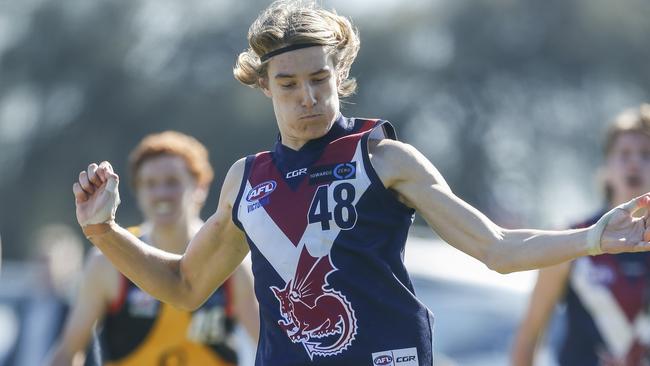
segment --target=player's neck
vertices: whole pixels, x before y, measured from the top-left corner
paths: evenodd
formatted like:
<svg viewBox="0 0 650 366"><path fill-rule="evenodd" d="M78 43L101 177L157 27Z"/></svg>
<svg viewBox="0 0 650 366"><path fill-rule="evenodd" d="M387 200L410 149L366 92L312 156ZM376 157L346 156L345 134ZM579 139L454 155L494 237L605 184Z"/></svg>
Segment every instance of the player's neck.
<svg viewBox="0 0 650 366"><path fill-rule="evenodd" d="M282 144L287 147L291 149L296 151L300 150L303 146L309 142L311 140L300 139L296 139L282 137Z"/></svg>
<svg viewBox="0 0 650 366"><path fill-rule="evenodd" d="M194 216L173 224L169 225L151 223L150 230L147 234L150 244L160 249L170 252L178 254L184 253L187 246L191 240L203 223L198 216Z"/></svg>
<svg viewBox="0 0 650 366"><path fill-rule="evenodd" d="M326 124L321 124L309 131L304 131L300 133L293 133L289 130L284 131L280 127L280 134L281 144L286 147L295 151L302 149L307 143L323 138L332 132L332 129L337 119L335 118L330 121Z"/></svg>

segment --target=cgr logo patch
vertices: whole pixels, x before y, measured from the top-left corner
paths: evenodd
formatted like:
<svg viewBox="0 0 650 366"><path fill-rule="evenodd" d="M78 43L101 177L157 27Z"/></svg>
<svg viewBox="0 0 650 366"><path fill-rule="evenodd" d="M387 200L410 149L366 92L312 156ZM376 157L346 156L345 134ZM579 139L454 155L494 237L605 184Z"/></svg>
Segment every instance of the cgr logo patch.
<svg viewBox="0 0 650 366"><path fill-rule="evenodd" d="M417 366L419 365L417 353L417 348L413 347L412 348L408 348L391 350L372 353L373 366Z"/></svg>
<svg viewBox="0 0 650 366"><path fill-rule="evenodd" d="M286 174L286 178L288 179L300 176L307 174L307 168L302 168L290 172Z"/></svg>

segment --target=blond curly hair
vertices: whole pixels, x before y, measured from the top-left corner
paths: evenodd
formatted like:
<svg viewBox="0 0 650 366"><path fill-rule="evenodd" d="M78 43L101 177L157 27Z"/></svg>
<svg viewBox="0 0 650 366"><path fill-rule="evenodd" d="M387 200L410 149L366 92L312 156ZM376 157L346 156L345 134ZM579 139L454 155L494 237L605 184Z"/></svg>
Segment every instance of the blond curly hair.
<svg viewBox="0 0 650 366"><path fill-rule="evenodd" d="M349 77L349 71L357 55L360 45L358 32L349 19L339 15L334 10L329 11L322 8L313 1L287 0L279 0L274 2L258 16L249 29L248 36L249 48L239 55L233 71L235 78L245 85L260 89L260 79L264 79L267 75L268 61L263 62L259 59L270 52L286 46L300 44L317 44L325 46L332 55L337 76L339 97L344 98L353 94L356 90L357 84L354 78Z"/></svg>

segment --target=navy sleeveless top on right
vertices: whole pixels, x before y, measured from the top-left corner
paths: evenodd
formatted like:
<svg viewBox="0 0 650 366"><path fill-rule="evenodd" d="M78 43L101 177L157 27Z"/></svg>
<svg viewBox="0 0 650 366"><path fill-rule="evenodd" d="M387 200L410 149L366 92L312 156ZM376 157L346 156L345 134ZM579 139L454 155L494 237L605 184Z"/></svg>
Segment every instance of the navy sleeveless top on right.
<svg viewBox="0 0 650 366"><path fill-rule="evenodd" d="M595 366L600 364L599 354L606 354L625 361L625 366L635 366L650 365L649 349L650 341L650 319L648 311L650 296L650 253L605 254L597 256L577 258L572 265L565 299L567 307L566 313L567 331L559 352L559 363L563 366ZM581 224L573 226L575 228L590 227L605 213L603 212Z"/></svg>

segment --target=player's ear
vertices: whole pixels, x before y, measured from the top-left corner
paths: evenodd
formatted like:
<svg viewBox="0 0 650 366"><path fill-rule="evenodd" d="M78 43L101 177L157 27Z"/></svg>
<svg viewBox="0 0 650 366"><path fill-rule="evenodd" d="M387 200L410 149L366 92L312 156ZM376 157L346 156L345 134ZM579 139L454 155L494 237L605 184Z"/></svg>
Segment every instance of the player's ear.
<svg viewBox="0 0 650 366"><path fill-rule="evenodd" d="M272 98L272 96L271 92L269 88L269 81L267 77L260 77L258 80L258 84L260 87L260 88L265 95L270 98Z"/></svg>

